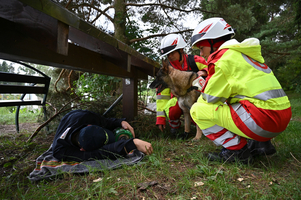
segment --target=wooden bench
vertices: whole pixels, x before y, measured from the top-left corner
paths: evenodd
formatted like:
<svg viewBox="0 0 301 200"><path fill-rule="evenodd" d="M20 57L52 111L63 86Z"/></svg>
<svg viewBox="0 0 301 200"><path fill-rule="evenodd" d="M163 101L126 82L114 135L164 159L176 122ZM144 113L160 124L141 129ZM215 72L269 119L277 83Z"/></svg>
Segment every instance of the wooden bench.
<svg viewBox="0 0 301 200"><path fill-rule="evenodd" d="M29 65L25 63L18 61L10 61L24 66L30 68L42 76L37 76L20 74L12 73L0 72L0 81L7 83L5 84L0 84L0 94L21 94L21 98L12 100L0 100L0 107L17 106L15 117L16 131L19 132L19 112L21 106L30 105L38 105L43 107L44 116L46 117L46 105L45 107L50 81L52 79L40 71ZM24 100L25 94L43 94L42 100ZM24 83L21 86L20 83Z"/></svg>

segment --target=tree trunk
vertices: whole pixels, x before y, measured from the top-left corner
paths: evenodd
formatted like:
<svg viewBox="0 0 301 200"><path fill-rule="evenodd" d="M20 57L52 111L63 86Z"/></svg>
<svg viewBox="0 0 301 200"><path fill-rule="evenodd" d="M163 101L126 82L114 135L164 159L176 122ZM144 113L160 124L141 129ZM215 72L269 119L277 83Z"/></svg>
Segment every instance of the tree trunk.
<svg viewBox="0 0 301 200"><path fill-rule="evenodd" d="M114 0L114 6L115 10L114 19L114 26L115 30L114 37L119 40L125 43L127 43L127 40L125 36L126 15L126 5L125 7L126 0Z"/></svg>

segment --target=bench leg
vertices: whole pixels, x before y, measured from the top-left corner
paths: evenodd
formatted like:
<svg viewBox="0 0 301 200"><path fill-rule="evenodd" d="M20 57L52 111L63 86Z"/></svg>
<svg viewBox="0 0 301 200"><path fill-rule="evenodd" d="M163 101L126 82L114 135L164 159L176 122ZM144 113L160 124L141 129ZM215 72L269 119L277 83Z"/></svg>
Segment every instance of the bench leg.
<svg viewBox="0 0 301 200"><path fill-rule="evenodd" d="M17 106L17 108L15 118L16 130L18 134L19 132L19 116L20 106Z"/></svg>

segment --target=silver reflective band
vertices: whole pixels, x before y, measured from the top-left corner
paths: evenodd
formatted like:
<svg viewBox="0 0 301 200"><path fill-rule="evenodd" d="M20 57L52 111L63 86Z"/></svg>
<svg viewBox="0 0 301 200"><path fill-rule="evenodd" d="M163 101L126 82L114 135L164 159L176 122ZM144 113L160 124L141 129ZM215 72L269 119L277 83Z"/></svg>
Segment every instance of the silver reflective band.
<svg viewBox="0 0 301 200"><path fill-rule="evenodd" d="M168 99L169 101L170 97L171 96L161 95L157 95L156 97L157 101L159 99Z"/></svg>
<svg viewBox="0 0 301 200"><path fill-rule="evenodd" d="M242 56L248 64L249 64L258 70L262 71L266 73L271 73L272 70L265 64L264 63L260 63L257 61L243 54L242 55Z"/></svg>
<svg viewBox="0 0 301 200"><path fill-rule="evenodd" d="M224 128L220 126L216 125L213 126L206 129L204 129L202 130L204 135L206 136L213 133L217 133L223 130Z"/></svg>
<svg viewBox="0 0 301 200"><path fill-rule="evenodd" d="M218 145L223 145L223 143L224 143L226 139L232 138L234 135L232 132L228 131L226 132L222 135L214 140L213 142L217 145L220 146Z"/></svg>
<svg viewBox="0 0 301 200"><path fill-rule="evenodd" d="M222 145L222 146L226 148L229 147L237 145L240 143L240 136L236 135L235 138L232 139L228 142Z"/></svg>
<svg viewBox="0 0 301 200"><path fill-rule="evenodd" d="M263 92L253 97L254 99L255 98L261 100L266 101L270 99L282 97L286 96L286 94L283 89L277 89L275 90L271 90ZM236 98L242 99L246 98L252 98L252 97L249 97L241 95L237 95L233 97Z"/></svg>
<svg viewBox="0 0 301 200"><path fill-rule="evenodd" d="M259 126L256 123L251 117L251 113L250 115L240 103L236 103L231 105L232 107L245 125L254 133L262 137L269 138L270 138L274 137L280 134L282 132L275 133L267 131L263 129Z"/></svg>
<svg viewBox="0 0 301 200"><path fill-rule="evenodd" d="M157 111L156 115L159 116L165 116L165 112L163 111Z"/></svg>
<svg viewBox="0 0 301 200"><path fill-rule="evenodd" d="M223 97L217 97L213 96L203 93L202 92L202 97L209 103L216 103L220 101L224 103L227 99Z"/></svg>
<svg viewBox="0 0 301 200"><path fill-rule="evenodd" d="M262 93L255 96L254 97L254 98L266 101L270 99L282 97L286 96L286 94L283 89L275 89L277 90L272 90L266 91Z"/></svg>

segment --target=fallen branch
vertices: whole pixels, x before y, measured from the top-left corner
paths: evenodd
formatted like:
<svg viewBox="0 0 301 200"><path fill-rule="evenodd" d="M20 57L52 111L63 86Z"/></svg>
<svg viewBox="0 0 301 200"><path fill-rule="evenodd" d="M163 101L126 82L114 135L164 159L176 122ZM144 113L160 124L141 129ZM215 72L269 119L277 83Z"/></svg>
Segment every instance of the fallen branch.
<svg viewBox="0 0 301 200"><path fill-rule="evenodd" d="M154 111L144 106L139 105L137 106L143 109L141 110L145 109L153 113L156 113L156 111Z"/></svg>
<svg viewBox="0 0 301 200"><path fill-rule="evenodd" d="M297 160L291 152L290 151L291 156L299 163L301 162Z"/></svg>

